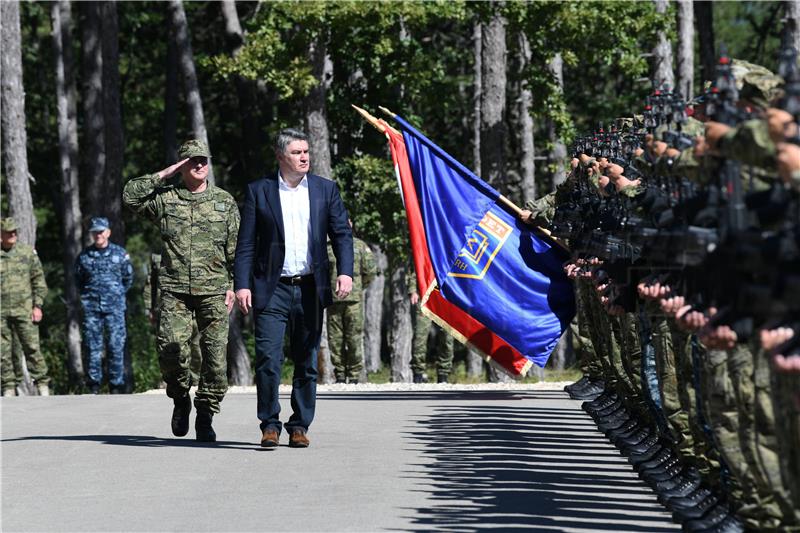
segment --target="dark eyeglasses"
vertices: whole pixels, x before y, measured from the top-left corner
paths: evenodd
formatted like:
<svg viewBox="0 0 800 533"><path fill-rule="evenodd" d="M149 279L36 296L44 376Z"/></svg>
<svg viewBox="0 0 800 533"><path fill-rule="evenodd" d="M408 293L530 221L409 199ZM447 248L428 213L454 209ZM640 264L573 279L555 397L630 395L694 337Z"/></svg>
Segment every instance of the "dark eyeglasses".
<svg viewBox="0 0 800 533"><path fill-rule="evenodd" d="M206 157L200 156L197 156L190 158L190 161L192 165L193 166L206 166L208 163L208 158Z"/></svg>

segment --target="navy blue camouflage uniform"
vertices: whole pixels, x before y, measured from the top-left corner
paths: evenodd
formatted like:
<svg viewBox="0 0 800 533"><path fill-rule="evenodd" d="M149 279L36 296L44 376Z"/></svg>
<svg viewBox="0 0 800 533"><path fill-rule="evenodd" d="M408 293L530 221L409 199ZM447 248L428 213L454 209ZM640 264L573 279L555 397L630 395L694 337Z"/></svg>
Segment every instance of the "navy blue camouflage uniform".
<svg viewBox="0 0 800 533"><path fill-rule="evenodd" d="M107 350L109 381L110 386L119 388L124 385L124 373L123 364L126 339L126 294L133 284L133 270L128 253L120 246L110 242L106 248L98 249L93 245L85 249L79 256L76 263L75 274L81 294L81 301L84 313L83 334L88 353L88 363L87 386L100 386L103 377L102 358L104 347L104 332L108 333L108 346Z"/></svg>

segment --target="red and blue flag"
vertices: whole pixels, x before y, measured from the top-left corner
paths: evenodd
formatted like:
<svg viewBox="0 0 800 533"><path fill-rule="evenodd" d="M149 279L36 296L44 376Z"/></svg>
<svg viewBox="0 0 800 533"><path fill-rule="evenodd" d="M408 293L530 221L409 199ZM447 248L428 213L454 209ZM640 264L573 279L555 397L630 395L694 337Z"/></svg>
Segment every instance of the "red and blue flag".
<svg viewBox="0 0 800 533"><path fill-rule="evenodd" d="M572 284L563 272L564 251L557 245L520 221L503 207L500 194L401 118L394 116L403 134L398 133L384 123L407 214L413 259L421 298L422 312L459 340L482 353L490 362L516 377L524 375L533 363L542 368L576 311Z"/></svg>

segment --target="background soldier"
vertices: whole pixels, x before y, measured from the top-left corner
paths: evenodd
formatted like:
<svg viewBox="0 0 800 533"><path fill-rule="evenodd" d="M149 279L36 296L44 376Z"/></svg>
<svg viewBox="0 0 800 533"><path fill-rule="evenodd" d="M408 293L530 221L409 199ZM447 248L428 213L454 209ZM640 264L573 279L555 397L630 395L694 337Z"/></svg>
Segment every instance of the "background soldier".
<svg viewBox="0 0 800 533"><path fill-rule="evenodd" d="M187 435L192 402L189 394L191 375L189 368L192 324L196 319L200 334L202 361L199 386L194 401L197 412L195 424L197 441L216 442L216 434L212 427L212 416L217 413L228 386L226 352L228 332L228 317L235 299L231 286L233 263L240 218L238 207L229 193L207 182L210 153L206 144L198 140L184 142L178 151L180 161L158 172L132 179L125 186L122 197L125 205L159 225L164 244L159 279L162 300L157 341L162 376L167 385L167 395L175 402L170 426L175 436ZM165 180L179 171L180 179Z"/></svg>
<svg viewBox="0 0 800 533"><path fill-rule="evenodd" d="M39 395L45 396L49 395L49 381L47 365L40 350L38 324L42 318L42 306L48 290L40 261L33 247L17 242L17 226L13 218L4 218L0 223L0 239L2 243L0 253L0 299L2 303L0 310L0 353L2 357L1 367L3 396L14 396L17 384L12 357L12 335L16 336L20 341L31 377L35 382Z"/></svg>
<svg viewBox="0 0 800 533"><path fill-rule="evenodd" d="M352 292L344 299L336 301L326 309L329 347L337 383L357 383L363 368L363 291L376 276L377 270L373 254L368 245L354 236L354 271ZM328 256L330 264L335 264L336 259L330 242L328 248ZM332 286L335 286L336 274L335 270L331 269Z"/></svg>
<svg viewBox="0 0 800 533"><path fill-rule="evenodd" d="M412 355L410 365L412 370L414 383L423 383L427 381L425 374L427 350L427 341L432 324L431 320L421 312L420 297L417 291L417 282L413 268L409 268L406 281L411 305L415 307L415 320L412 345ZM435 354L435 361L438 383L446 383L451 372L454 353L453 337L436 326L437 340Z"/></svg>
<svg viewBox="0 0 800 533"><path fill-rule="evenodd" d="M107 360L109 379L109 393L116 394L124 392L124 355L127 337L125 313L126 307L126 294L133 282L133 270L128 253L120 246L109 241L111 232L107 217L93 217L91 223L90 232L95 243L87 248L77 258L75 269L76 281L81 293L81 302L84 314L83 331L88 353L87 387L92 394L98 394L103 378L102 357L105 343L104 338L106 331L108 335Z"/></svg>
<svg viewBox="0 0 800 533"><path fill-rule="evenodd" d="M144 308L150 322L157 332L160 318L161 292L159 284L159 275L161 266L161 254L153 253L150 259L150 268L146 276L143 290ZM195 386L199 384L199 377L202 360L202 355L200 347L200 338L196 320L192 320L192 327L190 372L191 376L191 385Z"/></svg>

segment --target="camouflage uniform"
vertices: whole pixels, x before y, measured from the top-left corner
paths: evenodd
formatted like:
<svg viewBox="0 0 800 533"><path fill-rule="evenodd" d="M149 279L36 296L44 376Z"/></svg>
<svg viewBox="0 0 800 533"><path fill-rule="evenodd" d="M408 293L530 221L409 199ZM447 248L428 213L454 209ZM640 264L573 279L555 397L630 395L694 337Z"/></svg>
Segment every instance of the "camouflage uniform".
<svg viewBox="0 0 800 533"><path fill-rule="evenodd" d="M159 287L159 273L161 266L161 255L153 253L151 256L149 272L146 272L143 290L144 304L145 314L150 318L152 317L156 333L160 321L161 291ZM202 359L202 355L200 347L200 338L196 320L192 320L191 352L190 369L192 385L198 385Z"/></svg>
<svg viewBox="0 0 800 533"><path fill-rule="evenodd" d="M199 329L202 358L200 381L194 402L198 412L217 414L228 385L227 376L226 349L229 323L225 299L226 291L232 290L232 271L240 217L238 207L229 193L211 184L202 192L193 193L186 188L181 177L162 181L157 174L148 174L128 181L123 192L124 205L159 225L163 246L159 281L162 294L157 342L163 379L167 385L167 395L174 399L185 398L190 387L191 377L189 369L192 322L196 320ZM207 155L207 148L198 141L190 141L182 146L179 156ZM191 152L196 148L205 150L205 154Z"/></svg>
<svg viewBox="0 0 800 533"><path fill-rule="evenodd" d="M375 277L377 270L372 251L364 241L354 237L354 262L353 285L351 293L342 300L335 300L333 304L326 309L329 350L337 382L357 382L362 371L364 359L363 350L363 291ZM335 264L336 259L330 242L327 248L330 264ZM331 268L331 284L335 288L336 272Z"/></svg>
<svg viewBox="0 0 800 533"><path fill-rule="evenodd" d="M87 384L91 389L101 386L103 375L102 358L105 344L104 335L108 334L107 359L110 388L121 389L124 385L124 356L127 336L125 315L126 309L126 294L133 282L133 270L129 256L123 247L110 242L105 248L99 249L93 245L86 248L77 258L75 266L75 276L80 295L83 312L83 334L88 354Z"/></svg>
<svg viewBox="0 0 800 533"><path fill-rule="evenodd" d="M426 371L427 342L430 331L433 324L432 320L423 314L421 305L423 295L419 295L420 301L415 307L415 317L412 344L412 354L410 364L413 374L420 379ZM435 363L438 381L445 382L451 372L454 353L454 346L453 337L444 331L437 325L436 328L438 335L437 345L435 349ZM417 281L413 268L408 268L406 282L410 294L417 291Z"/></svg>
<svg viewBox="0 0 800 533"><path fill-rule="evenodd" d="M43 387L49 383L48 368L40 349L38 324L32 322L31 314L34 307L41 308L48 290L41 264L35 249L26 244L16 243L8 250L0 249L0 331L2 362L2 387L4 391L15 389L17 384L12 357L12 335L16 336L21 343L31 377L38 386ZM17 229L13 219L7 218L1 222L3 231L12 231Z"/></svg>

